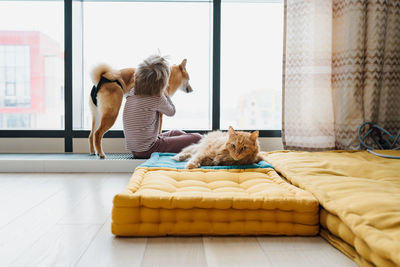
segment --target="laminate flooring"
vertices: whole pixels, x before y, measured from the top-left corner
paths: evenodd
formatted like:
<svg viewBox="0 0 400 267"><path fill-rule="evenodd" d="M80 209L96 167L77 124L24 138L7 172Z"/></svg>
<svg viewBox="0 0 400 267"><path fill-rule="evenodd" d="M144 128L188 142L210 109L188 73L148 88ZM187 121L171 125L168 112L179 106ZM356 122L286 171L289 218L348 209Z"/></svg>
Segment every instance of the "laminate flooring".
<svg viewBox="0 0 400 267"><path fill-rule="evenodd" d="M128 183L131 173L0 173L0 266L131 266L230 266L357 266L355 263L320 237L213 237L170 237L148 238L119 238L112 235L110 229L112 202L113 196L121 191Z"/></svg>

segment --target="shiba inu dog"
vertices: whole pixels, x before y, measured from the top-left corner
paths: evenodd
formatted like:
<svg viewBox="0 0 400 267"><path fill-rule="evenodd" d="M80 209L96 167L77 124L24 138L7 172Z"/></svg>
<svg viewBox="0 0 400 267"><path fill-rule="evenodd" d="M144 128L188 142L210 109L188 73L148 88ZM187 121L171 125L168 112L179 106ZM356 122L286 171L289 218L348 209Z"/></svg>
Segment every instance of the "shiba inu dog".
<svg viewBox="0 0 400 267"><path fill-rule="evenodd" d="M114 124L118 115L124 95L128 93L133 88L135 77L135 68L128 68L119 70L115 70L104 64L96 66L92 71L91 76L94 85L91 91L89 103L92 114L92 125L89 137L89 144L90 154L96 154L101 158L106 158L102 147L102 137ZM189 83L189 75L186 69L187 60L185 59L178 65L172 65L170 69L170 74L166 93L171 97L179 90L189 93L193 91Z"/></svg>

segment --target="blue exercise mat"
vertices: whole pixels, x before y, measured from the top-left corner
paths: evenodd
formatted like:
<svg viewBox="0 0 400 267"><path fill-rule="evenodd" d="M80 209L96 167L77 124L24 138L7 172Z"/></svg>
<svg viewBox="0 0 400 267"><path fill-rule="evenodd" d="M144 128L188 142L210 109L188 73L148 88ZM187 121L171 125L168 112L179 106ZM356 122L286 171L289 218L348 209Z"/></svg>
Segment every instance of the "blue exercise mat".
<svg viewBox="0 0 400 267"><path fill-rule="evenodd" d="M173 153L164 153L154 152L151 156L147 161L137 167L161 167L179 169L185 169L186 161L180 162L173 160L172 157L177 154ZM273 168L271 165L264 161L259 162L251 165L241 165L219 166L202 166L199 168L206 169L243 169L266 168Z"/></svg>

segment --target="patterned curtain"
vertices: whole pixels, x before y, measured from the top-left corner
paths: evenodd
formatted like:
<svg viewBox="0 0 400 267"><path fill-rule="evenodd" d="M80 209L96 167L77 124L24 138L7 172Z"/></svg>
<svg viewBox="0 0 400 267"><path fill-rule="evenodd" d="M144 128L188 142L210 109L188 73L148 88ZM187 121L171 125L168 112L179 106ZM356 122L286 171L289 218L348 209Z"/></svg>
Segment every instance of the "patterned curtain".
<svg viewBox="0 0 400 267"><path fill-rule="evenodd" d="M285 25L283 95L283 121L282 132L283 142L286 149L314 150L343 149L358 149L357 132L361 122L371 121L385 128L395 135L400 129L400 0L285 0Z"/></svg>

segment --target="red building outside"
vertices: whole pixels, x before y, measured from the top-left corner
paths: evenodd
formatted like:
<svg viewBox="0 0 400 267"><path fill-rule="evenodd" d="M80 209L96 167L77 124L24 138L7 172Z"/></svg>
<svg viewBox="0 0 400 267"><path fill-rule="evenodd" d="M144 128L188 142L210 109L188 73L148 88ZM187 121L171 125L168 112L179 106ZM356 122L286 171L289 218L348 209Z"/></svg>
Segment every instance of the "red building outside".
<svg viewBox="0 0 400 267"><path fill-rule="evenodd" d="M41 32L37 31L0 31L0 128L7 129L17 128L44 129L58 129L63 127L63 55L60 49L60 44Z"/></svg>

